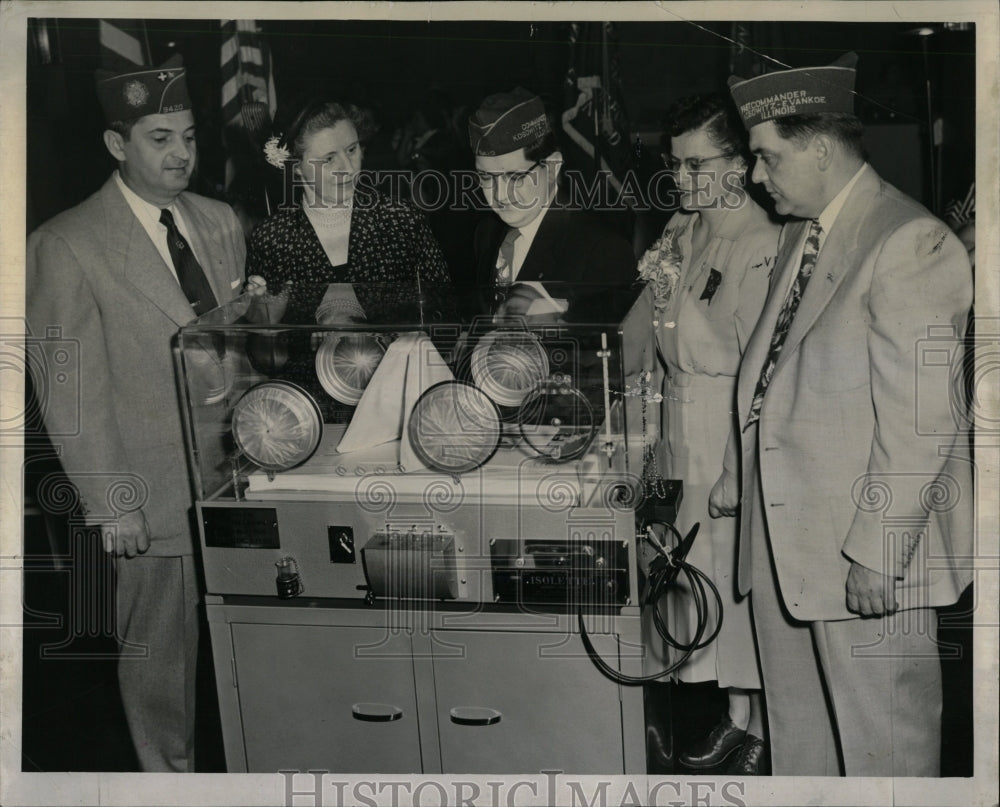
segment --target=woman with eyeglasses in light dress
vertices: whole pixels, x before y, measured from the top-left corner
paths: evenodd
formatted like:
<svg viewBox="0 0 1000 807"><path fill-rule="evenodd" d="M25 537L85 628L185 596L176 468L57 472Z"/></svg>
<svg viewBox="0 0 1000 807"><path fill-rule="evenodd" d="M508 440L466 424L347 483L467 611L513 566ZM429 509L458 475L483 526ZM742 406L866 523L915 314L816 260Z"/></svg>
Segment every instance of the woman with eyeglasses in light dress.
<svg viewBox="0 0 1000 807"><path fill-rule="evenodd" d="M739 507L739 430L734 413L736 379L741 357L764 304L777 250L779 227L743 189L751 159L741 121L728 98L717 94L684 98L673 105L665 118L665 164L675 182L680 209L669 219L662 236L639 262L639 273L653 285L657 301L653 326L665 371L660 473L666 478L683 480L683 495L676 524L683 535L698 521L702 525L687 560L709 576L719 590L723 607L722 627L714 641L694 653L672 676L678 682L715 681L728 692L728 711L708 735L680 752L679 761L690 770L756 775L766 763L758 667L748 600L737 600L735 578ZM696 615L683 575L668 595L669 628L679 642L690 643L696 630ZM681 652L660 642L654 631L653 666L678 660ZM705 638L714 632L720 615L711 595Z"/></svg>

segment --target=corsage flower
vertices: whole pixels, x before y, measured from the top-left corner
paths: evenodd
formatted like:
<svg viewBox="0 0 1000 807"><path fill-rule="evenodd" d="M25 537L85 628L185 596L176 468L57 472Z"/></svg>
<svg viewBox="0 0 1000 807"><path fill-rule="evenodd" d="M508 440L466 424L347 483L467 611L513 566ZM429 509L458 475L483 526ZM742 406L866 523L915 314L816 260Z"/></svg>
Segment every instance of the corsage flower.
<svg viewBox="0 0 1000 807"><path fill-rule="evenodd" d="M640 260L638 266L639 277L652 287L654 295L654 308L659 312L666 308L677 289L681 273L682 255L677 242L676 232L668 229L647 251Z"/></svg>
<svg viewBox="0 0 1000 807"><path fill-rule="evenodd" d="M286 161L290 159L291 155L287 147L281 143L281 138L277 136L273 136L264 143L263 150L266 161L275 168L283 168Z"/></svg>

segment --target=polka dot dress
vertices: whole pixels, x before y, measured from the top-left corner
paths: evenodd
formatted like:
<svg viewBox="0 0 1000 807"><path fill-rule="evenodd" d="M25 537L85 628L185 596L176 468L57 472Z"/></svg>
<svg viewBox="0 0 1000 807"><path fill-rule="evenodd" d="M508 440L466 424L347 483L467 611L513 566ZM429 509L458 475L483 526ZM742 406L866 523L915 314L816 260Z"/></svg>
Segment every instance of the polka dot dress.
<svg viewBox="0 0 1000 807"><path fill-rule="evenodd" d="M260 275L266 280L269 290L275 293L291 281L289 306L283 321L290 323L314 323L316 311L329 283L379 284L370 286L355 286L355 292L370 322L413 321L418 276L429 306L437 311L436 319L449 319L454 307L448 299L442 299L441 290L450 283L444 258L422 214L408 204L395 201L372 189L357 188L351 216L347 263L333 267L302 207L283 209L260 224L251 235L245 275Z"/></svg>

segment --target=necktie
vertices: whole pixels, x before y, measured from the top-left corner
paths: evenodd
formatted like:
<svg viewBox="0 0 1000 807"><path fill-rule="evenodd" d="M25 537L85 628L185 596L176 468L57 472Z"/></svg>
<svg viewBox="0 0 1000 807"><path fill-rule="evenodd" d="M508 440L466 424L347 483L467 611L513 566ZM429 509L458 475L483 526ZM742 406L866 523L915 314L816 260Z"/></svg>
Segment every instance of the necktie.
<svg viewBox="0 0 1000 807"><path fill-rule="evenodd" d="M204 273L188 243L178 229L170 211L164 208L161 212L160 221L167 229L167 244L181 288L191 304L196 317L216 307L217 301Z"/></svg>
<svg viewBox="0 0 1000 807"><path fill-rule="evenodd" d="M791 324L817 261L822 230L818 221L814 220L808 232L798 272L779 313L772 336L769 351L761 370L744 430L759 420L763 399Z"/></svg>
<svg viewBox="0 0 1000 807"><path fill-rule="evenodd" d="M496 267L496 285L501 287L510 286L513 280L514 243L520 236L520 231L516 228L510 228L503 240L500 246Z"/></svg>

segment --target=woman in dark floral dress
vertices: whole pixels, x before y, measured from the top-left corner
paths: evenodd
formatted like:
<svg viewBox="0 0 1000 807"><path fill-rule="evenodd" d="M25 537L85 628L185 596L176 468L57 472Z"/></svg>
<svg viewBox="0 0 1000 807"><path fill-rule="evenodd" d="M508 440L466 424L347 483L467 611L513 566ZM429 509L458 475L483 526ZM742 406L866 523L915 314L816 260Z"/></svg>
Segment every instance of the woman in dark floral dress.
<svg viewBox="0 0 1000 807"><path fill-rule="evenodd" d="M400 317L413 317L422 303L430 320L449 317L449 302L440 298L449 281L445 260L422 214L407 203L393 200L376 190L361 171L363 139L371 133L371 124L357 108L332 101L313 102L300 111L282 141L270 140L265 150L270 163L291 172L285 178L286 193L297 186L302 188L301 204L286 198L277 212L254 229L250 241L245 272L253 286L263 281L271 294L287 289L290 301L282 321L290 323L334 322L348 320L391 322ZM354 295L341 293L327 294L330 284L353 284Z"/></svg>

